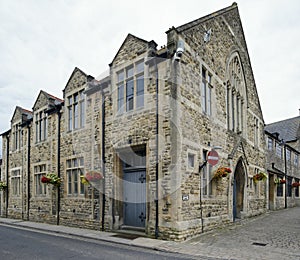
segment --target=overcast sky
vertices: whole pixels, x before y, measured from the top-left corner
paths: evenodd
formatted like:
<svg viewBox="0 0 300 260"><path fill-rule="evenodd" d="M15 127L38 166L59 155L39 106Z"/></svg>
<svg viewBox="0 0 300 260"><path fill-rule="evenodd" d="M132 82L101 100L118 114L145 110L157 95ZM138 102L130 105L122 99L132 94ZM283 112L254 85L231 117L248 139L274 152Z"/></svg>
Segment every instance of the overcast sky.
<svg viewBox="0 0 300 260"><path fill-rule="evenodd" d="M36 99L41 89L62 99L62 92L74 68L78 67L88 74L96 77L108 69L108 65L112 60L128 33L132 34L149 41L153 40L157 42L159 46L166 44L166 31L171 27L181 25L223 8L231 5L234 1L216 0L166 0L162 1L122 0L118 1L114 0L107 1L93 0L0 0L0 133L4 132L10 128L10 122L16 105L31 110ZM300 38L300 0L239 0L238 4L264 118L266 124L299 115L300 101L300 52L299 48Z"/></svg>

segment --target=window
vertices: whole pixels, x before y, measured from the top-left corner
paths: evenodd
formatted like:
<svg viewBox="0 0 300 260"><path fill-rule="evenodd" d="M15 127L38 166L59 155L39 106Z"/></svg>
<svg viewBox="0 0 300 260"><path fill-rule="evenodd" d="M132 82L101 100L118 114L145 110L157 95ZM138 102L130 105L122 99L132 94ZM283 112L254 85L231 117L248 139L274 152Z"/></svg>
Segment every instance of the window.
<svg viewBox="0 0 300 260"><path fill-rule="evenodd" d="M297 166L298 166L298 154L294 154L294 165Z"/></svg>
<svg viewBox="0 0 300 260"><path fill-rule="evenodd" d="M202 109L203 113L208 114L206 115L211 115L211 87L212 89L211 80L211 76L204 67L203 69L202 67L202 78L201 87L202 105Z"/></svg>
<svg viewBox="0 0 300 260"><path fill-rule="evenodd" d="M244 76L242 69L241 63L239 57L236 52L232 57L228 65L227 73L228 77L227 86L227 99L226 97L227 105L227 121L228 129L237 132L243 132L244 108L244 99L246 95L245 89Z"/></svg>
<svg viewBox="0 0 300 260"><path fill-rule="evenodd" d="M118 87L117 105L118 113L124 113L126 109L126 111L130 111L144 106L144 61L139 61L141 62L136 63L132 66L127 67L126 69L122 70L117 73L117 89Z"/></svg>
<svg viewBox="0 0 300 260"><path fill-rule="evenodd" d="M42 165L34 166L34 176L35 190L35 194L38 195L46 195L47 191L47 184L41 182L41 177L45 175L46 175L46 165L44 164Z"/></svg>
<svg viewBox="0 0 300 260"><path fill-rule="evenodd" d="M84 186L85 185L80 182L80 176L83 175L84 165L84 160L81 156L81 158L76 158L67 160L67 167L66 171L67 175L67 181L68 185L67 190L68 195L73 195L84 194Z"/></svg>
<svg viewBox="0 0 300 260"><path fill-rule="evenodd" d="M283 197L283 186L285 185L276 185L277 187L277 197Z"/></svg>
<svg viewBox="0 0 300 260"><path fill-rule="evenodd" d="M258 118L254 117L254 145L257 146L259 145L259 122Z"/></svg>
<svg viewBox="0 0 300 260"><path fill-rule="evenodd" d="M208 164L207 164L203 167L202 172L201 180L202 184L201 186L202 188L202 192L203 196L207 196L212 195L212 184L210 180L211 180L211 166ZM206 160L208 151L204 150L203 151L203 160Z"/></svg>
<svg viewBox="0 0 300 260"><path fill-rule="evenodd" d="M192 169L193 167L194 169L195 163L195 155L190 153L188 153L188 168Z"/></svg>
<svg viewBox="0 0 300 260"><path fill-rule="evenodd" d="M47 139L47 127L48 125L47 116L45 112L46 111L40 111L35 114L35 118L36 134L36 141L37 143L43 141Z"/></svg>
<svg viewBox="0 0 300 260"><path fill-rule="evenodd" d="M276 149L276 155L281 158L282 158L282 149L281 145L277 142L275 143Z"/></svg>
<svg viewBox="0 0 300 260"><path fill-rule="evenodd" d="M286 182L287 188L286 186L287 190L287 197L292 197L292 178L291 177L287 177L287 184Z"/></svg>
<svg viewBox="0 0 300 260"><path fill-rule="evenodd" d="M11 181L12 191L12 195L17 196L21 195L20 194L20 181L21 177L20 174L20 170L13 170L11 174Z"/></svg>
<svg viewBox="0 0 300 260"><path fill-rule="evenodd" d="M268 136L267 141L268 150L271 151L273 150L273 139L269 137Z"/></svg>
<svg viewBox="0 0 300 260"><path fill-rule="evenodd" d="M19 150L22 146L22 130L20 125L19 124L15 124L13 127L13 150Z"/></svg>
<svg viewBox="0 0 300 260"><path fill-rule="evenodd" d="M83 92L83 90L80 91L75 93L71 95L67 98L68 103L67 107L68 115L68 129L69 131L79 129L84 127L85 123L85 96Z"/></svg>
<svg viewBox="0 0 300 260"><path fill-rule="evenodd" d="M291 162L291 149L290 151L287 147L286 150L286 158L287 162Z"/></svg>
<svg viewBox="0 0 300 260"><path fill-rule="evenodd" d="M295 197L297 197L298 199L299 195L299 186L298 186L294 188L295 190ZM298 179L294 179L296 180L294 181L299 183L300 180Z"/></svg>

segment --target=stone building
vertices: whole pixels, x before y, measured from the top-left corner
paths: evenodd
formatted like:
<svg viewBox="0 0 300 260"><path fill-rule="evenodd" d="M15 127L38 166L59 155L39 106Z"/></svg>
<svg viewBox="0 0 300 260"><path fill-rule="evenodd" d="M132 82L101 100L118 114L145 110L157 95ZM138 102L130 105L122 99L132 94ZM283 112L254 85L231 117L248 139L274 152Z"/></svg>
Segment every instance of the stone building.
<svg viewBox="0 0 300 260"><path fill-rule="evenodd" d="M63 92L63 101L42 91L39 95L32 111L22 117L21 110L13 117L11 130L3 133L3 171L8 173L3 179L8 182L8 212L5 216L106 230L132 229L144 232L150 236L163 239L182 240L239 219L253 216L265 212L268 206L267 194L268 188L265 181L253 182L253 175L266 170L264 123L237 4L233 2L231 6L176 28L172 27L167 32L167 44L159 50L155 41L146 41L130 34L126 38L110 64L109 76L98 80L75 68ZM51 172L55 173L62 179L59 187L39 183L41 176ZM15 121L21 119L22 141L18 155L14 149ZM15 169L20 169L20 183L23 191L12 201L13 178ZM92 172L100 173L101 180L84 185L79 179ZM207 156L212 149L219 153L219 163L213 166L207 163ZM225 177L215 177L216 172L228 167L231 172Z"/></svg>
<svg viewBox="0 0 300 260"><path fill-rule="evenodd" d="M273 210L300 205L299 188L296 184L300 182L300 168L299 164L300 144L300 116L287 119L281 121L266 125L265 128L267 147L267 170L269 174L269 208Z"/></svg>

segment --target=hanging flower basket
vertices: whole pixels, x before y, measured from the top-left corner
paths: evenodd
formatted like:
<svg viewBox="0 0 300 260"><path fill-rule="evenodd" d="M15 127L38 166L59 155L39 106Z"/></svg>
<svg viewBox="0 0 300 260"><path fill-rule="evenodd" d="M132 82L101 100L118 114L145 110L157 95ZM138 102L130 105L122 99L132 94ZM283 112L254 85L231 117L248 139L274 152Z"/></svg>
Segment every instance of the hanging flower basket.
<svg viewBox="0 0 300 260"><path fill-rule="evenodd" d="M265 181L267 178L267 174L262 172L255 174L253 177L254 182L263 181Z"/></svg>
<svg viewBox="0 0 300 260"><path fill-rule="evenodd" d="M295 188L300 186L300 183L298 182L294 182L293 184L292 182L292 187L294 187Z"/></svg>
<svg viewBox="0 0 300 260"><path fill-rule="evenodd" d="M230 168L224 167L219 167L216 171L214 175L214 178L222 178L226 177L232 172Z"/></svg>
<svg viewBox="0 0 300 260"><path fill-rule="evenodd" d="M0 182L0 191L3 190L7 188L7 184L5 182L1 181Z"/></svg>
<svg viewBox="0 0 300 260"><path fill-rule="evenodd" d="M57 174L53 173L50 173L45 176L43 176L41 177L41 181L42 183L51 184L57 186L59 186L61 183L61 178L58 177Z"/></svg>
<svg viewBox="0 0 300 260"><path fill-rule="evenodd" d="M80 178L81 183L85 185L88 185L89 183L89 182L84 175L81 175Z"/></svg>
<svg viewBox="0 0 300 260"><path fill-rule="evenodd" d="M102 174L99 172L95 171L91 171L85 174L85 179L89 182L95 182L100 180L104 178Z"/></svg>
<svg viewBox="0 0 300 260"><path fill-rule="evenodd" d="M285 184L286 182L286 180L280 178L276 178L274 181L275 184Z"/></svg>

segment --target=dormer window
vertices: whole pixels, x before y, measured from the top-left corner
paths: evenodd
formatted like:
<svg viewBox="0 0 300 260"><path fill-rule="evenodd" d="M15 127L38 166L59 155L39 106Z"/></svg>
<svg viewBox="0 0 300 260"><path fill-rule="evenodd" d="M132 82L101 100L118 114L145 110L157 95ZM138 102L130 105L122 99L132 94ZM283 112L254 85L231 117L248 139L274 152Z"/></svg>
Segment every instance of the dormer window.
<svg viewBox="0 0 300 260"><path fill-rule="evenodd" d="M48 133L47 131L48 123L47 116L45 112L46 111L40 111L35 114L35 118L36 136L36 141L37 143L43 141L45 141L47 138Z"/></svg>
<svg viewBox="0 0 300 260"><path fill-rule="evenodd" d="M13 138L13 150L20 150L20 149L22 146L22 130L20 125L19 124L15 124L15 126L14 124L12 128L13 132L12 130Z"/></svg>
<svg viewBox="0 0 300 260"><path fill-rule="evenodd" d="M83 90L80 91L75 93L67 97L68 123L68 130L70 131L78 129L83 128L85 124L85 99L84 95Z"/></svg>
<svg viewBox="0 0 300 260"><path fill-rule="evenodd" d="M133 110L144 106L144 62L140 61L122 70L117 73L117 87L118 91L117 104L117 110L119 114Z"/></svg>

